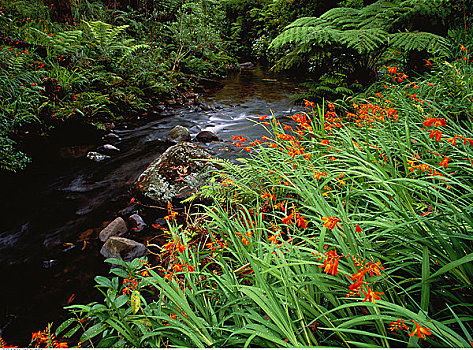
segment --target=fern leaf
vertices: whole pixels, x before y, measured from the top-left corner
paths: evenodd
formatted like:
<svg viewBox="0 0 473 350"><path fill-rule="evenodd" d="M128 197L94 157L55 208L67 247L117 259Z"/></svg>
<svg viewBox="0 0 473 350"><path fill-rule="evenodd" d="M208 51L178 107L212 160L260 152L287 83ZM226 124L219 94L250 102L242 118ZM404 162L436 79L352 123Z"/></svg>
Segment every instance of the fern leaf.
<svg viewBox="0 0 473 350"><path fill-rule="evenodd" d="M290 24L285 27L285 29L289 29L295 27L313 27L321 25L328 25L329 21L320 18L314 17L303 17L296 20Z"/></svg>
<svg viewBox="0 0 473 350"><path fill-rule="evenodd" d="M353 91L351 89L344 87L340 86L335 89L336 94L340 94L349 95L353 94Z"/></svg>
<svg viewBox="0 0 473 350"><path fill-rule="evenodd" d="M340 30L334 29L331 25L327 24L325 25L298 27L293 27L286 30L277 36L268 47L276 49L290 43L296 43L297 45L314 44L312 45L330 44L338 40L340 36Z"/></svg>
<svg viewBox="0 0 473 350"><path fill-rule="evenodd" d="M347 47L355 49L359 54L363 54L377 49L387 42L388 33L382 30L376 29L363 29L359 30L347 30L342 32L343 35L341 40Z"/></svg>
<svg viewBox="0 0 473 350"><path fill-rule="evenodd" d="M391 47L408 51L413 50L419 50L417 51L426 50L432 52L434 51L443 55L449 55L449 45L448 41L444 38L440 36L430 33L426 32L401 32L390 35L390 45Z"/></svg>
<svg viewBox="0 0 473 350"><path fill-rule="evenodd" d="M360 22L360 10L352 8L333 8L322 15L320 18L326 21L330 22L335 26L340 29L350 29L357 28Z"/></svg>

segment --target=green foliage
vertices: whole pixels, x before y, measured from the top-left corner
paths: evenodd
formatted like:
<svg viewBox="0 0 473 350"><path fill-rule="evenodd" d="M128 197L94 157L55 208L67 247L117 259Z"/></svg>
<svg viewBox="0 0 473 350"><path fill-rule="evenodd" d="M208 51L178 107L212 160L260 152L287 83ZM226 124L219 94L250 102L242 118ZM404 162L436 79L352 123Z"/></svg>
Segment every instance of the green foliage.
<svg viewBox="0 0 473 350"><path fill-rule="evenodd" d="M172 0L156 3L146 2L143 9L124 11L106 9L103 2L83 0L72 3L75 26L50 22L48 7L31 0L12 1L8 0L1 3L0 22L3 37L25 42L28 49L20 49L1 46L0 78L1 96L0 107L1 137L6 149L21 148L23 139L32 135L43 136L69 118L73 117L97 126L117 118L137 116L149 109L152 105L178 96L180 91L193 88L193 76L219 78L226 74L225 64L232 60L226 53L226 47L219 35L219 24L223 19L223 13L217 1L190 1ZM18 150L12 152L12 158L2 155L6 163L2 167L13 170L24 166L26 159L23 153Z"/></svg>
<svg viewBox="0 0 473 350"><path fill-rule="evenodd" d="M448 13L448 7L444 9L441 1L392 1L381 0L362 8L333 8L319 17L302 17L287 26L272 42L270 48L279 53L280 58L274 68L285 69L301 66L301 69L311 71L314 82L327 74L341 73L347 77L343 87L359 84L366 87L376 81L379 68L384 65L393 63L394 58L398 60L396 64L405 62L411 51L422 52L440 56L448 56L450 52L450 44L447 39L434 33L418 29L427 28L422 19L424 15L431 21L444 21ZM399 51L399 56L387 58L392 50ZM326 98L334 98L328 89Z"/></svg>
<svg viewBox="0 0 473 350"><path fill-rule="evenodd" d="M346 85L347 77L341 73L336 73L324 75L314 82L306 82L301 84L305 88L303 92L298 94L292 95L292 98L297 101L306 100L315 101L319 102L326 98L333 100L339 99L346 95L350 95L353 94L353 90ZM355 89L356 85L351 88Z"/></svg>

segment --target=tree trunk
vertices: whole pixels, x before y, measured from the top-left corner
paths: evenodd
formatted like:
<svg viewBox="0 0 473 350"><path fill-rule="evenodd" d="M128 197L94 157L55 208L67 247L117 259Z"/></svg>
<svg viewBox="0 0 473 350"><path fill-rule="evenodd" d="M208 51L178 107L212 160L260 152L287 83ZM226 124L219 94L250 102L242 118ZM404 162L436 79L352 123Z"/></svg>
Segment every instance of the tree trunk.
<svg viewBox="0 0 473 350"><path fill-rule="evenodd" d="M74 23L71 8L71 4L70 0L45 0L45 2L48 6L50 10L50 16L51 20L56 22L63 23L67 23L72 25Z"/></svg>

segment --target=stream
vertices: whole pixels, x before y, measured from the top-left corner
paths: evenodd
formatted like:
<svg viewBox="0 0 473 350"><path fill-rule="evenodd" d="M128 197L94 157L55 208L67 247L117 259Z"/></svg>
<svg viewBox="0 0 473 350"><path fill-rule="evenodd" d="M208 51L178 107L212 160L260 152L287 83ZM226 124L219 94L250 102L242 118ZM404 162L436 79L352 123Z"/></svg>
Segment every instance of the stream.
<svg viewBox="0 0 473 350"><path fill-rule="evenodd" d="M28 346L32 333L45 328L50 321L57 327L68 315L63 306L80 303L85 304L93 300L102 301L102 295L95 289L93 280L96 275L107 275L109 268L99 252L102 243L97 238L98 232L118 215L119 211L127 206L131 198L128 189L143 170L169 146L164 141L168 132L176 125L186 126L194 137L199 131L214 131L222 141L208 146L214 155L228 158L232 135L243 135L252 141L267 132L260 126L254 126L260 115L273 115L281 117L301 111L301 107L293 106L289 96L297 91L297 83L290 77L264 71L258 66L252 70L246 70L230 75L224 82L224 88L203 96L212 108L208 111L196 110L192 107L180 107L158 119L146 120L113 130L122 140L112 143L121 150L105 161L97 163L85 158L50 161L45 157L35 162L24 173L5 177L2 182L0 233L0 274L2 281L0 291L0 335L9 345Z"/></svg>

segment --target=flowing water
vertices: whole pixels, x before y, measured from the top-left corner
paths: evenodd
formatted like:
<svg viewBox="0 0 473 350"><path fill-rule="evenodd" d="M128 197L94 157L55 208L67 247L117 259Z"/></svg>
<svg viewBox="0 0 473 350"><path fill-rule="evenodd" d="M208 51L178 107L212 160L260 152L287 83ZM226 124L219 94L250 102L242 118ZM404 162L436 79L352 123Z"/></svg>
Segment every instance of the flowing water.
<svg viewBox="0 0 473 350"><path fill-rule="evenodd" d="M177 125L188 127L193 137L200 131L207 130L217 133L222 142L211 145L212 152L218 156L228 157L232 135L243 135L250 140L260 137L266 131L260 126L254 126L259 115L272 115L283 117L301 109L292 105L289 95L297 91L297 85L292 78L265 72L258 67L254 70L244 71L227 77L223 89L205 96L205 100L214 108L209 111L196 111L194 107L183 107L157 120L143 120L133 126L119 128L113 131L122 139L113 144L121 150L110 159L97 163L84 158L71 160L51 161L44 157L23 174L3 178L0 211L2 218L0 225L0 274L2 281L0 291L0 334L9 344L27 346L33 331L44 329L49 320L57 323L65 317L63 306L103 299L93 287L93 276L107 274L108 268L99 253L100 243L97 239L97 234L104 225L115 218L120 210L126 207L131 197L128 191L131 185L142 171L170 145L163 142L170 129Z"/></svg>

